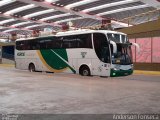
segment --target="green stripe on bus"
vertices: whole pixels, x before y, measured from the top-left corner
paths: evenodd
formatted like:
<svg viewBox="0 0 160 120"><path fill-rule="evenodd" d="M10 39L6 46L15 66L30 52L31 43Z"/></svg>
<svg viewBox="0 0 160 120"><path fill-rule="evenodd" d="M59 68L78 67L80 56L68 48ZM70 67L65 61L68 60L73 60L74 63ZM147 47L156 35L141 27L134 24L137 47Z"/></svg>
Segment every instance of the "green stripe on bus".
<svg viewBox="0 0 160 120"><path fill-rule="evenodd" d="M54 69L59 70L69 67L72 71L73 73L77 73L76 72L68 63L68 58L67 54L66 49L53 49L55 50L51 49L44 50L46 49L42 50L40 50L40 51L42 55L42 56L48 65Z"/></svg>

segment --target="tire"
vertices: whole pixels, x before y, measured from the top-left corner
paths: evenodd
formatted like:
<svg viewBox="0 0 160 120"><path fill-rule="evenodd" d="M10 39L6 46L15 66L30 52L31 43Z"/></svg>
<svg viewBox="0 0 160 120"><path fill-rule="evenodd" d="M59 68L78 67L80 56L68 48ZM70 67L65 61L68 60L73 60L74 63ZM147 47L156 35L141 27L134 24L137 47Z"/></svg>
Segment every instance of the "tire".
<svg viewBox="0 0 160 120"><path fill-rule="evenodd" d="M86 66L82 66L80 69L80 74L83 76L90 76L90 69Z"/></svg>
<svg viewBox="0 0 160 120"><path fill-rule="evenodd" d="M29 63L29 71L31 72L35 72L35 66L32 62L30 65Z"/></svg>

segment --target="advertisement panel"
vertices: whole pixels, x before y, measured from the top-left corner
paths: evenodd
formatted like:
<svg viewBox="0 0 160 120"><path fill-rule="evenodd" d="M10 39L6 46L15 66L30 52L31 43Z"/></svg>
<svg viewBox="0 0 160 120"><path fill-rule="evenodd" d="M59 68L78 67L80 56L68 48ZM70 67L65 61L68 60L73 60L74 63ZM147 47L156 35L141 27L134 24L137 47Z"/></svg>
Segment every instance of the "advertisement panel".
<svg viewBox="0 0 160 120"><path fill-rule="evenodd" d="M152 62L155 63L160 63L160 37L156 37L152 38L153 43L152 52Z"/></svg>
<svg viewBox="0 0 160 120"><path fill-rule="evenodd" d="M140 46L140 53L137 53L136 51L136 62L143 63L151 63L151 38L137 38L136 40L136 44L137 42Z"/></svg>

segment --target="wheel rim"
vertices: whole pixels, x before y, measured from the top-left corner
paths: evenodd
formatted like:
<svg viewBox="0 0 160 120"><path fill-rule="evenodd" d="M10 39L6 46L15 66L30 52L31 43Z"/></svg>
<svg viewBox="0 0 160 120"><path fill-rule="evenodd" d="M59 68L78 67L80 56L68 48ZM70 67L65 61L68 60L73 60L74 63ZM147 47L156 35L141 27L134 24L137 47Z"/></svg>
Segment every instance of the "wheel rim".
<svg viewBox="0 0 160 120"><path fill-rule="evenodd" d="M84 71L83 69L83 74L84 76L88 76L89 75L89 71L85 69Z"/></svg>

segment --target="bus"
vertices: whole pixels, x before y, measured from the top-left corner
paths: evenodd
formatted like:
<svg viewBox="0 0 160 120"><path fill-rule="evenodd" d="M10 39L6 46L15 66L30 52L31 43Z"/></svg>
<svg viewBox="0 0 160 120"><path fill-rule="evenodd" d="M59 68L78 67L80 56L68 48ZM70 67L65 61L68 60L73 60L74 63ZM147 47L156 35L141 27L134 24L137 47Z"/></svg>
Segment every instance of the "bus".
<svg viewBox="0 0 160 120"><path fill-rule="evenodd" d="M133 72L133 64L131 46L134 45L139 46L135 43L130 43L128 39L126 34L119 32L107 30L76 30L74 31L60 32L54 35L36 37L32 38L28 38L16 40L15 55L15 61L17 69L28 70L31 72L40 71L57 72L61 72L79 74L83 76L91 76L95 75L100 76L111 76L111 77L131 75Z"/></svg>

